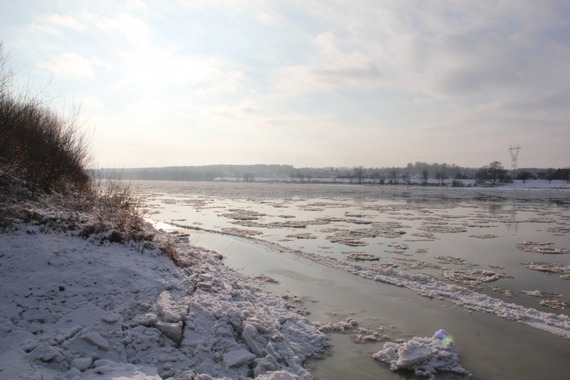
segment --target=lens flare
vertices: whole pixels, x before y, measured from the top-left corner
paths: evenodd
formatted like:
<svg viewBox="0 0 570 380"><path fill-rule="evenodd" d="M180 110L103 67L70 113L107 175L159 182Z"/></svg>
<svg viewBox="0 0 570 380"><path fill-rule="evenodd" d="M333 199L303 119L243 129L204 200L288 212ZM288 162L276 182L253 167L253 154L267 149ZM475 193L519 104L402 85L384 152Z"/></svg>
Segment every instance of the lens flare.
<svg viewBox="0 0 570 380"><path fill-rule="evenodd" d="M443 329L439 329L435 334L433 338L437 339L441 341L441 345L446 348L450 346L453 342L453 337Z"/></svg>

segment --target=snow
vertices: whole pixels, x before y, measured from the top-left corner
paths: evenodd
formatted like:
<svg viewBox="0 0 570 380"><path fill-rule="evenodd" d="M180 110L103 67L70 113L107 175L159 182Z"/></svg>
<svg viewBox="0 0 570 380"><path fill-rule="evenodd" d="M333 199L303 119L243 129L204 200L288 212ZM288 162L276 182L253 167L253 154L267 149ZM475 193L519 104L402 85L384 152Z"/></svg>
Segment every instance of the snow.
<svg viewBox="0 0 570 380"><path fill-rule="evenodd" d="M286 301L261 289L256 281L223 266L219 254L180 244L177 249L192 260L193 266L179 268L151 241L112 243L96 234L81 239L79 229L58 228L56 220L65 221L64 217L49 214L50 228L43 222L18 223L8 232L0 233L0 350L0 378L20 379L41 378L66 379L96 379L105 378L126 379L195 378L199 379L220 378L309 379L312 375L301 366L307 358L322 351L328 345L326 336L306 318L287 309Z"/></svg>
<svg viewBox="0 0 570 380"><path fill-rule="evenodd" d="M570 189L570 182L562 180L554 180L550 181L546 180L528 180L524 181L520 180L514 180L513 182L505 184L501 184L497 189L515 189L530 190L553 189Z"/></svg>
<svg viewBox="0 0 570 380"><path fill-rule="evenodd" d="M386 342L382 350L373 355L374 359L390 365L391 370L395 371L404 370L412 371L418 376L433 378L436 373L443 372L450 372L465 375L470 373L462 367L457 349L452 337L444 330L438 330L432 338L422 337L415 337L403 343Z"/></svg>
<svg viewBox="0 0 570 380"><path fill-rule="evenodd" d="M354 320L319 327L291 309L285 300L262 290L262 280L247 277L225 267L218 253L179 243L177 248L191 266L181 269L163 254L156 243L167 236L150 228L147 234L156 235L155 243L148 241L113 243L112 231L97 231L86 238L80 237L92 221L88 215L78 215L73 223L68 223L71 215L34 209L35 221L19 222L0 235L0 378L18 379L41 378L66 379L132 379L158 379L170 377L177 379L247 378L268 379L309 379L312 375L302 367L306 359L324 350L328 344L324 332L343 332L358 325ZM322 265L370 280L408 288L423 296L445 300L472 310L490 313L570 339L570 319L565 315L544 312L496 299L459 285L446 283L426 275L409 273L391 268L368 268L357 263L309 253L250 237L251 240L282 252L306 258ZM440 330L431 338L415 337L404 343L387 342L374 358L388 364L395 370L412 370L416 375L430 376L443 371L467 373L460 363L456 347L449 334ZM479 281L495 280L497 273L472 271L463 273L453 273ZM365 335L362 340L376 341L373 336Z"/></svg>

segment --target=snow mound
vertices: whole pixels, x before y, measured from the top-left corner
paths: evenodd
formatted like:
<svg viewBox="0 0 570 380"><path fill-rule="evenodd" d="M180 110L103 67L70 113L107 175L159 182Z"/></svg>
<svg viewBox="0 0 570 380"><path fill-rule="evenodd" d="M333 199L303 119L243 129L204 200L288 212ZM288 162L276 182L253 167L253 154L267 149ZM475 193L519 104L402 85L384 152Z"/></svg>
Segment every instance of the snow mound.
<svg viewBox="0 0 570 380"><path fill-rule="evenodd" d="M391 342L385 343L382 350L373 355L374 359L390 365L391 370L395 371L402 370L412 371L418 376L433 378L436 373L445 372L450 372L465 375L470 374L467 370L463 368L459 360L459 355L455 344L452 337L444 330L438 330L432 338L422 337L414 337L408 341L400 344Z"/></svg>
<svg viewBox="0 0 570 380"><path fill-rule="evenodd" d="M113 243L94 235L86 239L80 237L81 226L61 232L38 222L14 225L9 233L0 233L0 366L0 377L14 379L47 378L61 379L120 378L151 379L224 378L309 379L312 375L301 366L307 358L320 352L328 345L326 336L304 317L288 309L286 301L259 288L257 281L224 267L217 253L182 244L177 245L178 254L190 256L193 266L178 268L152 241Z"/></svg>

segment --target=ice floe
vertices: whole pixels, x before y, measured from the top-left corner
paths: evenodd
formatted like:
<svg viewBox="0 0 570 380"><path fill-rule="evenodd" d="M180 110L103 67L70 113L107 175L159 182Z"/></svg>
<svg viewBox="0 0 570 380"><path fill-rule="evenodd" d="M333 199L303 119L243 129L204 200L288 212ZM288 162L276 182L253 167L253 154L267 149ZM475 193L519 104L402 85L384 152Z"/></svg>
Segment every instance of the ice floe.
<svg viewBox="0 0 570 380"><path fill-rule="evenodd" d="M472 287L477 287L483 283L492 282L496 281L502 278L509 277L505 274L489 270L473 269L455 269L449 268L444 270L443 276L448 279Z"/></svg>
<svg viewBox="0 0 570 380"><path fill-rule="evenodd" d="M557 263L539 262L529 262L527 263L522 263L523 266L530 269L542 272L560 274L560 278L566 280L570 280L570 265L565 265Z"/></svg>
<svg viewBox="0 0 570 380"><path fill-rule="evenodd" d="M436 373L449 372L464 375L470 374L460 363L458 351L452 337L444 330L438 330L432 338L424 337L414 337L406 342L400 343L389 342L385 343L383 349L374 354L373 358L379 361L390 365L390 369L394 371L398 371L402 370L411 371L417 376L433 378Z"/></svg>
<svg viewBox="0 0 570 380"><path fill-rule="evenodd" d="M566 254L570 253L570 249L562 248L558 248L554 246L554 243L550 242L538 242L526 241L516 245L519 249L525 252L533 253L546 254Z"/></svg>

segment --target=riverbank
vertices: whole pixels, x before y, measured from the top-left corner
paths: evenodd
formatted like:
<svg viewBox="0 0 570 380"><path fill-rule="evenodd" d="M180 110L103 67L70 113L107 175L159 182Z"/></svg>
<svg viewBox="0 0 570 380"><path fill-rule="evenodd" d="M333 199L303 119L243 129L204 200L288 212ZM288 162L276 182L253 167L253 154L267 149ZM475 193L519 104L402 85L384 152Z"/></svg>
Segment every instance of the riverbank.
<svg viewBox="0 0 570 380"><path fill-rule="evenodd" d="M304 317L293 310L286 300L261 289L262 280L244 276L224 266L218 253L182 244L147 225L145 233L155 235L152 240L114 242L113 231L100 231L84 239L80 235L93 221L90 216L45 210L30 210L28 221L17 221L0 234L0 280L2 284L0 320L0 377L13 379L48 378L58 379L113 378L123 376L136 379L252 377L267 378L312 378L302 365L306 359L321 352L327 345L326 336ZM159 246L175 249L185 261L186 267L176 266Z"/></svg>

